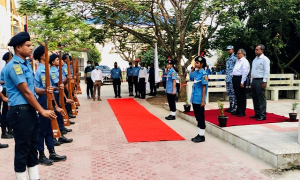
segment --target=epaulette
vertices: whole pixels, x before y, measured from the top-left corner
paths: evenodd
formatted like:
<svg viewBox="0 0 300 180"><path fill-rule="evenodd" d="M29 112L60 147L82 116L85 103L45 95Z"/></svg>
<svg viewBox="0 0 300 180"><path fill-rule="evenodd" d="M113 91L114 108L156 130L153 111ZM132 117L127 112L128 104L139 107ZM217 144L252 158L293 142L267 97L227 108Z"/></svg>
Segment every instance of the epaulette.
<svg viewBox="0 0 300 180"><path fill-rule="evenodd" d="M14 60L13 62L16 63L20 64L20 61L19 61L15 59Z"/></svg>

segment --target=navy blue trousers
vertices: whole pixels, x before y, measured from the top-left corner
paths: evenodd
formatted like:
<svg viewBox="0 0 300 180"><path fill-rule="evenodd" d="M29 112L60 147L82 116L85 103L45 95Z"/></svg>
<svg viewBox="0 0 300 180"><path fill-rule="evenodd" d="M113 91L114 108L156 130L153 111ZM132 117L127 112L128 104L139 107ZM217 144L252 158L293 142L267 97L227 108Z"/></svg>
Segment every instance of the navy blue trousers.
<svg viewBox="0 0 300 180"><path fill-rule="evenodd" d="M57 118L57 120L60 130L63 130L64 128L63 117L59 112L55 111ZM59 106L60 108L61 106L59 104L59 93L54 93L55 97L55 99L57 103Z"/></svg>

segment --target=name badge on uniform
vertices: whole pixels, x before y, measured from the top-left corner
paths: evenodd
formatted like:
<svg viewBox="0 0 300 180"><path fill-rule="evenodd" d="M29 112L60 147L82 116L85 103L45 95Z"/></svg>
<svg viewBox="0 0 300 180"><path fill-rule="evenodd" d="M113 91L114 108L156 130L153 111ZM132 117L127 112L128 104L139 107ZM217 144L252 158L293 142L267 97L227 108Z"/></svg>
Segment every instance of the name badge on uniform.
<svg viewBox="0 0 300 180"><path fill-rule="evenodd" d="M20 64L15 65L13 66L14 70L17 75L23 74L23 72L21 68Z"/></svg>
<svg viewBox="0 0 300 180"><path fill-rule="evenodd" d="M57 78L56 77L55 73L52 73L51 76L53 80Z"/></svg>
<svg viewBox="0 0 300 180"><path fill-rule="evenodd" d="M46 81L45 75L43 75L41 76L42 84L45 84L45 79Z"/></svg>

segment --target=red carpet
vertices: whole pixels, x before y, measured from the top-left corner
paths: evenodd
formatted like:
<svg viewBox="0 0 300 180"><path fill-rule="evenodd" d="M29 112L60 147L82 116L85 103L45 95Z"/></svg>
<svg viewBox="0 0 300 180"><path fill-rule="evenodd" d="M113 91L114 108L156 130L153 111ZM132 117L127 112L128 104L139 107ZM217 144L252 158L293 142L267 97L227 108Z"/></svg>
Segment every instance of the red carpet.
<svg viewBox="0 0 300 180"><path fill-rule="evenodd" d="M128 142L156 141L171 140L186 140L158 118L152 114L146 109L132 98L128 99L107 99L126 137Z"/></svg>
<svg viewBox="0 0 300 180"><path fill-rule="evenodd" d="M256 121L256 119L254 119L248 118L253 115L254 115L254 110L250 109L246 109L246 116L242 117L238 117L229 113L225 112L224 114L229 117L228 118L227 123L227 127L232 126L251 125L260 124L273 123L284 122L288 120L288 118L283 116L278 115L271 113L267 113L267 119L263 121ZM216 110L206 110L205 113L205 120L209 122L219 126L218 119L217 117L220 113L218 109L214 109ZM183 113L187 114L191 116L194 116L194 112L192 111L190 112L185 112Z"/></svg>

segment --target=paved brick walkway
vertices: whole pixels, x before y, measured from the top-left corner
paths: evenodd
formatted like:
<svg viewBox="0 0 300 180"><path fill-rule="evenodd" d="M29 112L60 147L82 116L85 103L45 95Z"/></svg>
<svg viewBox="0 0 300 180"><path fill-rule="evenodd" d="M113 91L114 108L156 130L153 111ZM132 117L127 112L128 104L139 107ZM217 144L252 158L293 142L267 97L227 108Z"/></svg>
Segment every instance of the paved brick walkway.
<svg viewBox="0 0 300 180"><path fill-rule="evenodd" d="M241 151L209 134L206 134L206 143L195 144L191 142L189 138L195 136L196 128L195 126L179 118L175 121L163 121L188 140L184 141L171 141L128 143L106 99L112 97L112 86L102 86L102 102L87 100L85 94L79 97L81 105L79 109L79 115L75 120L76 124L72 126L73 131L65 136L75 139L72 144L64 144L56 148L56 153L67 155L68 159L64 162L58 162L51 166L39 166L40 172L41 180L64 180L129 179L194 179L198 180L205 179L222 179L226 180L233 179L269 179L259 171L273 167ZM0 139L0 143L7 143L11 146L9 148L0 150L0 180L6 180L14 179L13 162L13 155L14 145L13 140L6 140ZM166 110L149 105L145 100L136 100L147 108L147 109L158 117L162 119L169 113ZM127 89L123 84L123 92ZM124 92L123 97L127 96Z"/></svg>

